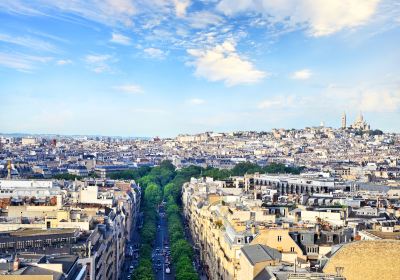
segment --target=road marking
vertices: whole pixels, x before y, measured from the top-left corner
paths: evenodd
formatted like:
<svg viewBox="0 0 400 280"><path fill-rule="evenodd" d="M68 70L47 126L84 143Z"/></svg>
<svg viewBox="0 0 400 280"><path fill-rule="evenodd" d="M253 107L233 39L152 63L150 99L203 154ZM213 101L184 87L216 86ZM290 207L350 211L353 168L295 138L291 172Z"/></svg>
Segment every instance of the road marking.
<svg viewBox="0 0 400 280"><path fill-rule="evenodd" d="M163 253L164 248L163 231L163 221L161 217L160 218L161 237L161 242L162 248L161 252ZM162 260L163 262L162 267L163 275L162 273L163 277L163 280L165 279L165 271L164 267L165 261L164 256L163 254Z"/></svg>

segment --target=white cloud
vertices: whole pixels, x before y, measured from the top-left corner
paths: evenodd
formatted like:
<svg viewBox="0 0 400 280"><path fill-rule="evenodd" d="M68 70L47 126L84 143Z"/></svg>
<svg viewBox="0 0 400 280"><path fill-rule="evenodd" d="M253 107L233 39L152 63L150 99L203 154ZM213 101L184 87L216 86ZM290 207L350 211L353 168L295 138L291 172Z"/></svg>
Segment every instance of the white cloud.
<svg viewBox="0 0 400 280"><path fill-rule="evenodd" d="M143 50L148 57L161 59L165 58L166 54L163 50L156 48L147 48Z"/></svg>
<svg viewBox="0 0 400 280"><path fill-rule="evenodd" d="M128 37L124 35L117 33L112 33L112 37L110 41L114 43L120 44L123 45L131 45L131 39Z"/></svg>
<svg viewBox="0 0 400 280"><path fill-rule="evenodd" d="M267 74L255 68L252 62L251 62L245 58L240 57L236 50L234 42L228 40L223 43L218 45L211 49L202 50L196 49L189 49L188 52L195 60L189 64L195 66L195 75L199 77L205 78L210 81L223 81L228 86L232 86L240 84L252 84L258 82L264 78Z"/></svg>
<svg viewBox="0 0 400 280"><path fill-rule="evenodd" d="M354 86L337 85L333 87L329 85L324 92L311 95L301 95L302 104L308 105L308 107L314 111L316 107L322 112L344 111L353 112L357 112L361 111L370 113L383 114L395 113L400 112L400 88L398 83L390 84L387 83L378 85L374 83L369 84L365 83L360 85ZM307 111L309 109L299 108L299 110ZM299 104L298 100L296 100L296 106Z"/></svg>
<svg viewBox="0 0 400 280"><path fill-rule="evenodd" d="M201 11L197 12L191 13L188 19L190 26L194 28L201 29L205 28L211 25L216 25L220 24L223 20L221 19L223 18L218 15L207 11Z"/></svg>
<svg viewBox="0 0 400 280"><path fill-rule="evenodd" d="M1 66L13 69L24 72L30 72L34 69L35 69L38 63L44 64L52 60L54 58L49 57L29 55L24 54L20 53L12 53L0 52L0 66Z"/></svg>
<svg viewBox="0 0 400 280"><path fill-rule="evenodd" d="M268 99L264 100L259 103L257 107L260 109L280 109L294 106L297 102L295 102L296 100L295 96L289 95L291 96L281 96Z"/></svg>
<svg viewBox="0 0 400 280"><path fill-rule="evenodd" d="M56 63L56 64L61 66L64 65L72 64L72 60L68 59L64 59L66 60L58 60Z"/></svg>
<svg viewBox="0 0 400 280"><path fill-rule="evenodd" d="M357 98L359 99L358 106L359 110L366 112L397 112L400 108L400 90L392 92L388 91L370 91L364 92Z"/></svg>
<svg viewBox="0 0 400 280"><path fill-rule="evenodd" d="M4 67L10 68L21 71L28 71L32 69L33 67L32 62L28 60L24 59L20 57L4 53L0 53L0 65Z"/></svg>
<svg viewBox="0 0 400 280"><path fill-rule="evenodd" d="M38 50L42 51L53 52L53 53L57 52L57 48L52 44L48 42L36 38L28 37L30 36L25 37L11 36L7 34L0 34L0 41L3 42L11 44L18 45L24 47L28 49Z"/></svg>
<svg viewBox="0 0 400 280"><path fill-rule="evenodd" d="M89 63L101 63L106 61L110 59L111 59L112 56L110 55L87 55L86 57L86 61Z"/></svg>
<svg viewBox="0 0 400 280"><path fill-rule="evenodd" d="M137 12L134 2L134 0L108 0L100 1L96 0L78 1L52 0L24 1L17 0L12 1L0 1L0 8L13 13L21 13L27 15L46 15L53 16L57 10L60 11L73 14L89 20L102 23L109 26L120 25L131 26L133 23L132 18Z"/></svg>
<svg viewBox="0 0 400 280"><path fill-rule="evenodd" d="M86 63L88 64L92 71L97 72L95 73L100 73L111 70L108 63L113 61L113 56L111 55L105 54L103 55L87 55L85 58Z"/></svg>
<svg viewBox="0 0 400 280"><path fill-rule="evenodd" d="M106 25L115 25L122 24L126 26L130 26L133 24L132 20L132 16L136 13L136 9L134 5L132 0L112 0L98 1L94 0L84 1L69 1L57 0L55 1L49 1L49 5L52 5L61 10L68 12L74 13L82 17L95 21L100 22Z"/></svg>
<svg viewBox="0 0 400 280"><path fill-rule="evenodd" d="M311 78L312 74L311 70L307 69L301 69L303 70L299 70L293 73L291 76L292 79L301 80L306 80L310 78Z"/></svg>
<svg viewBox="0 0 400 280"><path fill-rule="evenodd" d="M142 88L138 85L132 84L124 84L126 85L121 85L113 87L115 90L127 93L133 94L137 94L142 93L144 92Z"/></svg>
<svg viewBox="0 0 400 280"><path fill-rule="evenodd" d="M193 99L189 99L188 102L189 104L194 105L200 105L205 104L206 101L204 99L196 98L191 98Z"/></svg>
<svg viewBox="0 0 400 280"><path fill-rule="evenodd" d="M292 26L301 25L305 25L310 36L320 36L329 35L344 29L357 27L366 23L376 11L380 0L326 0L322 1L308 0L303 0L293 1L289 0L269 1L247 0L221 0L216 8L227 15L233 15L237 13L250 12L261 13L269 20L273 22L283 22Z"/></svg>
<svg viewBox="0 0 400 280"><path fill-rule="evenodd" d="M184 17L186 15L186 11L189 6L190 6L191 2L191 0L173 0L175 7L176 16L180 17Z"/></svg>

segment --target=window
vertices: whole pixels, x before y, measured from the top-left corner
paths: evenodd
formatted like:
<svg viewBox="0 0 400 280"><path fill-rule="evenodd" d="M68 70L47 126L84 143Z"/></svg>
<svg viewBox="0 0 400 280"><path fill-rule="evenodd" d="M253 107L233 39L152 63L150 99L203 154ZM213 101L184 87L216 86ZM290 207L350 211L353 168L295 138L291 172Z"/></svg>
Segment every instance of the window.
<svg viewBox="0 0 400 280"><path fill-rule="evenodd" d="M277 238L278 242L281 242L282 240L282 236L278 236Z"/></svg>
<svg viewBox="0 0 400 280"><path fill-rule="evenodd" d="M295 252L295 248L293 247L291 247L290 250L290 252Z"/></svg>
<svg viewBox="0 0 400 280"><path fill-rule="evenodd" d="M301 241L304 241L304 237L305 236L301 235Z"/></svg>

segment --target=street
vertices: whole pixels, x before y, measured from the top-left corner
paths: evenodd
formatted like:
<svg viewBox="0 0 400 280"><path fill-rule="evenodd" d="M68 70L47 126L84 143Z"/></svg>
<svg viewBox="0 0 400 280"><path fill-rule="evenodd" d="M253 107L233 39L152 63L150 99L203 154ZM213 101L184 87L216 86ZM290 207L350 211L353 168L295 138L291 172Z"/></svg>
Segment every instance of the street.
<svg viewBox="0 0 400 280"><path fill-rule="evenodd" d="M202 263L200 260L200 254L197 248L198 248L194 242L194 241L189 228L186 222L185 223L185 229L184 227L185 233L185 237L193 247L194 248L195 258L194 263L193 263L196 270L199 276L200 280L207 280L208 278L205 271Z"/></svg>
<svg viewBox="0 0 400 280"><path fill-rule="evenodd" d="M133 225L133 228L131 232L130 242L126 244L125 253L125 260L122 273L120 279L130 279L130 277L134 268L138 265L138 254L140 243L139 224L143 223L142 222L140 217L136 225Z"/></svg>
<svg viewBox="0 0 400 280"><path fill-rule="evenodd" d="M160 205L159 210L159 219L157 227L157 233L155 242L155 246L152 257L153 257L153 268L155 272L156 279L161 280L171 280L175 279L175 272L171 264L170 251L168 239L168 232L167 221L165 217L164 207Z"/></svg>

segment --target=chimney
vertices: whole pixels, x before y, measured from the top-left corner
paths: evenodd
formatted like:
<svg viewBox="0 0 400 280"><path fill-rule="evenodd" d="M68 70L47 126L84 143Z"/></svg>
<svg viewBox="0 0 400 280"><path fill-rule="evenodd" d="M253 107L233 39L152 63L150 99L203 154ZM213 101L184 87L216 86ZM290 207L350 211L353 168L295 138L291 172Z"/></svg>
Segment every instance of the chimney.
<svg viewBox="0 0 400 280"><path fill-rule="evenodd" d="M338 277L342 277L343 275L344 267L335 267L336 272L336 276Z"/></svg>
<svg viewBox="0 0 400 280"><path fill-rule="evenodd" d="M10 270L12 271L16 271L20 268L19 267L20 262L17 256L15 255L13 255L11 262Z"/></svg>
<svg viewBox="0 0 400 280"><path fill-rule="evenodd" d="M89 240L88 245L88 253L87 257L90 257L91 255L91 240Z"/></svg>
<svg viewBox="0 0 400 280"><path fill-rule="evenodd" d="M251 232L254 236L256 233L256 226L253 224L252 224L251 228Z"/></svg>

